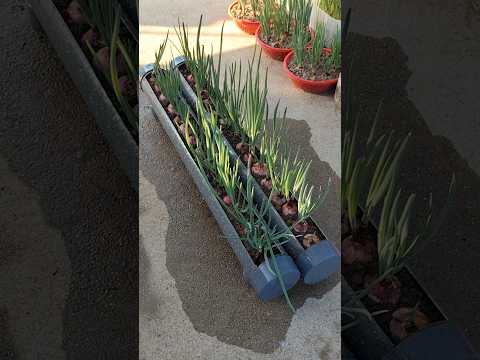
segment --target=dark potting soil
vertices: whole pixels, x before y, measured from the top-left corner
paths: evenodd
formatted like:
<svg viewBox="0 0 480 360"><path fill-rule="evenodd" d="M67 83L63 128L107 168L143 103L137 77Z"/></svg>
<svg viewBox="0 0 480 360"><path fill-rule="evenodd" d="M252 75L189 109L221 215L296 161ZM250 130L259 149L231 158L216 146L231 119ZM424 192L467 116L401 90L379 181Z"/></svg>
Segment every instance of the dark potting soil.
<svg viewBox="0 0 480 360"><path fill-rule="evenodd" d="M392 341L395 345L401 341L390 332L390 324L393 312L398 309L403 307L408 308L416 308L421 312L426 315L431 323L445 320L444 316L432 300L422 288L407 268L403 268L394 275L401 282L401 289L400 298L397 304L393 305L383 304L376 302L367 295L360 300L371 314L380 311L388 310L387 312L374 316L375 320L382 329ZM364 246L370 241L375 247L375 255L372 261L364 264L360 263L346 264L342 261L342 274L352 289L356 291L363 289L366 277L371 276L376 277L378 273L378 257L376 249L377 235L377 230L370 222L368 225L359 229L358 240L353 240ZM346 216L342 215L342 242L351 235L347 223ZM415 333L418 329L409 329L409 334Z"/></svg>
<svg viewBox="0 0 480 360"><path fill-rule="evenodd" d="M280 36L280 38L276 38L272 35L266 37L262 34L260 34L260 37L263 42L274 48L283 49L288 49L292 48L292 34L290 33L285 33Z"/></svg>
<svg viewBox="0 0 480 360"><path fill-rule="evenodd" d="M339 75L339 71L335 70L326 72L324 69L325 67L325 61L329 55L323 54L321 56L320 63L314 65L305 60L305 63L302 65L295 64L292 60L288 65L289 70L297 76L303 79L308 80L317 81L338 79Z"/></svg>

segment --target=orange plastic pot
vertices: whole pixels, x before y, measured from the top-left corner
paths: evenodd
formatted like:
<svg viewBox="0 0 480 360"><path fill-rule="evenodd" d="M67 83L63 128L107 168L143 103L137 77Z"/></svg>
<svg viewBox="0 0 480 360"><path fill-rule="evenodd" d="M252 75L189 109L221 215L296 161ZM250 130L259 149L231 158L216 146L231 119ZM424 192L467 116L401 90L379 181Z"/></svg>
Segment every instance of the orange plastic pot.
<svg viewBox="0 0 480 360"><path fill-rule="evenodd" d="M255 35L257 30L260 26L260 25L259 21L255 20L254 21L250 20L240 19L236 18L233 13L232 10L238 3L238 1L234 1L228 8L228 13L229 15L233 20L238 28L239 28L246 33L251 35Z"/></svg>
<svg viewBox="0 0 480 360"><path fill-rule="evenodd" d="M336 86L338 79L320 80L307 80L300 77L295 74L289 69L288 65L292 60L294 56L293 50L284 58L283 65L284 70L295 86L307 92L318 94L328 91ZM327 48L323 50L326 53L330 53L332 50Z"/></svg>
<svg viewBox="0 0 480 360"><path fill-rule="evenodd" d="M260 36L261 34L261 27L259 26L255 33L257 41L257 44L262 48L263 52L264 53L265 53L270 57L274 59L279 61L283 61L286 56L292 51L292 48L276 48L269 45L262 40Z"/></svg>

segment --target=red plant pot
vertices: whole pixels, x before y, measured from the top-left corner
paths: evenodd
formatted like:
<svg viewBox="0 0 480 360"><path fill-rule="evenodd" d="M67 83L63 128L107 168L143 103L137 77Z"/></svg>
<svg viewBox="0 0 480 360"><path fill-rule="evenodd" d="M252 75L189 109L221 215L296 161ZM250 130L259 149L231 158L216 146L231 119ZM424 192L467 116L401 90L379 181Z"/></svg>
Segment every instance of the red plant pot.
<svg viewBox="0 0 480 360"><path fill-rule="evenodd" d="M292 51L292 48L276 48L269 45L262 40L260 36L261 34L261 27L259 26L255 33L257 41L257 44L262 48L264 53L265 53L270 57L276 60L283 61L286 56Z"/></svg>
<svg viewBox="0 0 480 360"><path fill-rule="evenodd" d="M239 19L235 17L232 11L233 7L237 5L239 1L234 1L228 8L228 13L229 15L233 20L238 28L239 28L246 33L251 35L255 35L257 30L260 26L260 22L256 20L252 21L252 20Z"/></svg>
<svg viewBox="0 0 480 360"><path fill-rule="evenodd" d="M337 83L338 79L320 80L307 80L300 77L293 73L288 67L289 63L290 63L294 56L294 52L292 50L285 58L283 62L283 66L284 70L287 74L287 76L291 79L295 86L307 92L318 94L323 93L335 87ZM332 49L324 49L324 53L330 53Z"/></svg>

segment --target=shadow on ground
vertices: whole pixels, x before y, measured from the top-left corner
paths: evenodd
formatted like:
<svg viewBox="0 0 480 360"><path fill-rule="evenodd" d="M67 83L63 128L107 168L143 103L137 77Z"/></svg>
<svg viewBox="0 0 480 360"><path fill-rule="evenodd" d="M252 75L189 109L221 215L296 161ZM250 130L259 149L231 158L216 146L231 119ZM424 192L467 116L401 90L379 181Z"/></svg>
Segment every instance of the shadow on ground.
<svg viewBox="0 0 480 360"><path fill-rule="evenodd" d="M165 133L161 131L146 131L142 133L141 168L146 179L155 186L159 199L165 203L171 220L166 237L167 267L175 282L184 309L197 331L216 337L221 341L263 353L273 352L284 338L293 316L282 298L265 304L257 299L254 292L243 279L241 268L228 243L223 237L212 215L200 195ZM310 132L306 122L288 119L291 128L290 141L295 143L302 138L302 152L307 153L313 162L312 167L316 170L311 174L315 184L324 180L333 172L328 165L315 157L314 152L309 145ZM289 293L296 308L301 307L308 297L320 297L335 286L340 278L336 274L317 286L298 285ZM327 226L328 221L338 216L338 205L330 207L338 193L338 178L333 178L334 188L321 215L322 220L319 224ZM334 232L334 225L327 232Z"/></svg>
<svg viewBox="0 0 480 360"><path fill-rule="evenodd" d="M0 259L0 301L2 334L6 331L6 339L0 339L1 346L14 347L16 358L64 358L57 355L63 352L68 359L91 359L102 358L131 359L138 356L138 285L138 195L131 189L126 176L122 173L114 156L97 128L92 117L47 39L32 30L25 1L3 1L0 7L0 31L10 35L0 37L2 71L0 75L2 120L0 124L0 150L2 174L10 179L0 193L0 208L2 233L0 249L10 257ZM46 349L43 340L52 337L51 329L58 335L50 345L56 348Z"/></svg>

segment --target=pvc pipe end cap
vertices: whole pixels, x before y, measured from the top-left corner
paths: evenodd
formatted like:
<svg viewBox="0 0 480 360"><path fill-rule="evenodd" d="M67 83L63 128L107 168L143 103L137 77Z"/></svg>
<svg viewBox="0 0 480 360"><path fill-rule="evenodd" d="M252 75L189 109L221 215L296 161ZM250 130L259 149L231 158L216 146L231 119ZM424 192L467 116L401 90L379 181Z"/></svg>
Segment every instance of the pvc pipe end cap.
<svg viewBox="0 0 480 360"><path fill-rule="evenodd" d="M261 288L257 289L257 294L260 299L264 301L268 301L283 295L282 287L276 275L270 270L265 262L264 262L258 267L263 277ZM286 289L290 289L297 283L300 278L300 273L297 267L291 257L287 255L277 255L275 258ZM270 258L269 263L271 269L274 270L274 266Z"/></svg>
<svg viewBox="0 0 480 360"><path fill-rule="evenodd" d="M184 56L178 56L174 58L171 63L173 69L183 64L186 60Z"/></svg>
<svg viewBox="0 0 480 360"><path fill-rule="evenodd" d="M335 247L327 240L322 240L317 244L305 250L305 254L300 257L297 263L302 273L304 283L311 285L319 282L327 278L331 275L339 271L341 266L341 259Z"/></svg>

